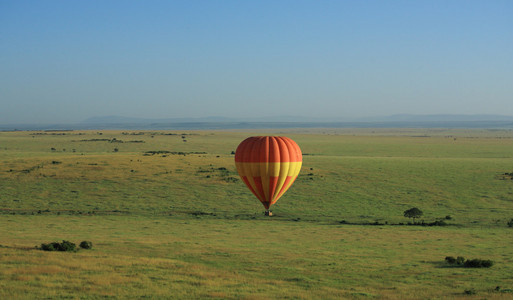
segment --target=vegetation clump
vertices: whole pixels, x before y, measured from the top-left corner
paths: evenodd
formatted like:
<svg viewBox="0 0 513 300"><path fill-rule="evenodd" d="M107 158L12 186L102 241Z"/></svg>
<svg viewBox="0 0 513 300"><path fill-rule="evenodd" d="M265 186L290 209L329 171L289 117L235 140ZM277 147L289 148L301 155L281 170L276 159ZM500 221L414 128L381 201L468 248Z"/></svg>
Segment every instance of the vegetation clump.
<svg viewBox="0 0 513 300"><path fill-rule="evenodd" d="M475 259L471 259L473 260L466 260L464 264L464 267L469 268L490 268L492 265L493 267L493 261L489 260Z"/></svg>
<svg viewBox="0 0 513 300"><path fill-rule="evenodd" d="M469 295L475 295L477 293L475 289L473 288L469 289L468 289L464 291L464 294Z"/></svg>
<svg viewBox="0 0 513 300"><path fill-rule="evenodd" d="M506 172L504 173L503 173L497 176L498 179L503 180L513 180L513 172Z"/></svg>
<svg viewBox="0 0 513 300"><path fill-rule="evenodd" d="M91 249L92 247L92 242L88 241L82 241L79 245L80 248L85 249Z"/></svg>
<svg viewBox="0 0 513 300"><path fill-rule="evenodd" d="M493 261L489 260L477 259L469 259L465 260L465 258L461 256L459 256L455 258L451 256L447 256L446 258L445 256L445 260L448 264L468 268L489 268L494 265Z"/></svg>
<svg viewBox="0 0 513 300"><path fill-rule="evenodd" d="M456 263L456 259L455 258L451 256L447 256L446 258L445 256L445 261L450 264L454 264Z"/></svg>
<svg viewBox="0 0 513 300"><path fill-rule="evenodd" d="M412 218L413 219L413 223L415 223L415 219L422 216L423 214L423 212L419 209L415 207L410 209L409 209L403 212L404 217Z"/></svg>
<svg viewBox="0 0 513 300"><path fill-rule="evenodd" d="M421 225L426 226L445 226L448 224L443 220L436 220L436 221L428 223L426 223L422 222Z"/></svg>
<svg viewBox="0 0 513 300"><path fill-rule="evenodd" d="M507 223L508 227L513 227L513 218Z"/></svg>
<svg viewBox="0 0 513 300"><path fill-rule="evenodd" d="M143 155L147 156L152 155L166 154L177 155L181 155L185 156L189 154L207 154L207 152L200 151L190 152L181 152L162 150L154 150L150 151L146 151Z"/></svg>
<svg viewBox="0 0 513 300"><path fill-rule="evenodd" d="M460 265L464 264L465 259L463 258L465 257L459 256L456 258L456 262L459 266Z"/></svg>
<svg viewBox="0 0 513 300"><path fill-rule="evenodd" d="M56 251L71 252L75 252L76 250L76 244L65 240L64 239L61 243L57 242L54 242L46 244L41 244L41 248L40 249L44 251Z"/></svg>
<svg viewBox="0 0 513 300"><path fill-rule="evenodd" d="M78 251L76 244L65 240L64 239L61 243L57 242L46 243L42 243L39 249L45 251L55 251L70 252L74 252ZM88 241L83 241L78 245L82 249L92 249L92 242Z"/></svg>

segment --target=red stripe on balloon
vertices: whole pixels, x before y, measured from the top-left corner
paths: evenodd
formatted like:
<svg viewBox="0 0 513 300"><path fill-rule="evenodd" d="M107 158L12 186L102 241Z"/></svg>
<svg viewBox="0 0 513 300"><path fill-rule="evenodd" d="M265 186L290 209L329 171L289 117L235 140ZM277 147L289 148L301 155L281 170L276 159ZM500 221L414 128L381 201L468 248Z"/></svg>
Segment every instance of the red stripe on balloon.
<svg viewBox="0 0 513 300"><path fill-rule="evenodd" d="M271 176L269 179L269 195L270 195L268 200L271 201L276 197L274 197L276 190L276 188L278 183L279 177L277 177Z"/></svg>
<svg viewBox="0 0 513 300"><path fill-rule="evenodd" d="M258 195L257 196L262 202L266 201L264 192L262 182L262 178L260 177L253 177L256 187L256 191Z"/></svg>

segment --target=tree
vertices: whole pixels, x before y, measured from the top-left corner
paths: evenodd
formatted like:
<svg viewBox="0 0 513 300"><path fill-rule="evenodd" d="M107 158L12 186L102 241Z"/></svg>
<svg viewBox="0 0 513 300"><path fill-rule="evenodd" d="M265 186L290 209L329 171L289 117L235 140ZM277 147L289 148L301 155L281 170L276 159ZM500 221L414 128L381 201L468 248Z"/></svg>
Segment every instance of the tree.
<svg viewBox="0 0 513 300"><path fill-rule="evenodd" d="M404 217L413 218L413 223L415 223L415 219L422 216L423 214L423 212L419 209L415 207L404 211Z"/></svg>

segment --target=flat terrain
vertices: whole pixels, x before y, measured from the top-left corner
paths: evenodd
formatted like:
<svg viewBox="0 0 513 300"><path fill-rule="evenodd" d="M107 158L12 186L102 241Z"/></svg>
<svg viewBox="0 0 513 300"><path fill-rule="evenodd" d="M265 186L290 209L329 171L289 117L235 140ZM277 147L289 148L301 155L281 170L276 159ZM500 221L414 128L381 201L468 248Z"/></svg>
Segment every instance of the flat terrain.
<svg viewBox="0 0 513 300"><path fill-rule="evenodd" d="M28 131L0 132L0 298L157 298L307 298L418 299L441 298L512 299L513 293L513 229L506 224L513 218L513 181L507 173L513 173L513 130L402 129L298 129L250 131ZM304 154L302 171L293 186L272 208L274 217L264 217L262 206L239 179L233 161L235 148L247 135L287 135L298 143ZM78 243L84 240L93 242L93 249L75 252L47 252L36 249L40 244L64 240ZM491 268L475 269L456 267L444 263L446 255L494 260ZM416 222L430 223L442 220L447 226L407 225L413 221L404 217L402 212L414 206L425 213Z"/></svg>

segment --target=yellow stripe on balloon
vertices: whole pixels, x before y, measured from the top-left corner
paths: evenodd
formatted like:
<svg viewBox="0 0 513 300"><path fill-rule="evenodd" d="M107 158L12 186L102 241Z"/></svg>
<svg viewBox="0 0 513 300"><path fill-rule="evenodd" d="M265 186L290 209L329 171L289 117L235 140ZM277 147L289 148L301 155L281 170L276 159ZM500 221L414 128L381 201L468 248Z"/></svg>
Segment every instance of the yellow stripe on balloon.
<svg viewBox="0 0 513 300"><path fill-rule="evenodd" d="M286 176L291 176L296 177L299 173L303 162L280 162L270 163L248 162L236 162L236 166L240 176L257 177L267 176L271 177Z"/></svg>

